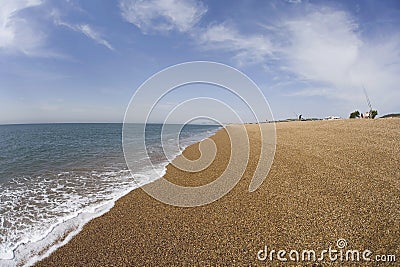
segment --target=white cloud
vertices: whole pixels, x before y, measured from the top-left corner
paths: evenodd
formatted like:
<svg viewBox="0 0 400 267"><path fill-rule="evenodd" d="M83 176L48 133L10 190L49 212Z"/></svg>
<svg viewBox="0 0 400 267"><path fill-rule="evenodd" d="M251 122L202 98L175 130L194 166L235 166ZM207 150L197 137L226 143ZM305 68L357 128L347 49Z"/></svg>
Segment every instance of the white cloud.
<svg viewBox="0 0 400 267"><path fill-rule="evenodd" d="M121 0L119 5L121 10L122 15L125 20L137 26L142 32L146 33L154 31L159 32L168 32L174 30L181 32L187 32L193 28L207 11L206 6L201 2L194 0L145 0L147 1L139 0Z"/></svg>
<svg viewBox="0 0 400 267"><path fill-rule="evenodd" d="M213 50L231 54L236 63L241 66L256 63L261 65L270 72L285 73L291 78L273 81L277 83L302 80L302 84L296 88L296 82L279 89L285 91L285 95L298 96L324 96L346 100L352 105L357 104L364 104L365 100L362 90L363 85L367 88L372 102L376 102L377 106L394 107L398 105L395 101L399 96L398 84L400 83L400 34L394 34L384 30L379 32L379 37L371 31L367 34L359 29L359 22L350 13L336 8L320 6L308 3L302 8L297 8L289 12L276 13L272 23L256 24L261 28L254 28L251 34L242 32L232 24L215 22L203 27L197 24L207 10L203 3L193 0L189 1L167 0L138 1L133 0L120 0L120 7L122 15L127 21L135 25L145 33L154 32L168 32L174 30L186 34L193 39L199 49ZM301 3L301 0L286 0L292 3Z"/></svg>
<svg viewBox="0 0 400 267"><path fill-rule="evenodd" d="M298 4L302 3L302 0L286 0L286 2L293 4Z"/></svg>
<svg viewBox="0 0 400 267"><path fill-rule="evenodd" d="M295 81L280 89L284 91L286 96L323 96L343 100L350 106L365 106L365 98L362 87L366 87L373 105L380 109L389 111L398 108L397 100L400 96L400 91L397 86L400 82L400 33L380 31L379 36L371 32L367 34L360 30L358 21L348 13L342 10L332 8L309 5L307 9L298 11L297 15L282 15L271 24L259 25L264 29L258 33L246 34L241 32L231 25L225 24L212 24L204 29L198 28L190 35L197 41L198 47L233 53L238 64L260 63L271 72L286 73L293 77L275 83ZM299 79L302 83L298 84Z"/></svg>
<svg viewBox="0 0 400 267"><path fill-rule="evenodd" d="M220 49L235 53L235 58L240 66L251 63L260 63L268 56L273 56L274 48L269 38L260 34L256 34L248 36L242 34L232 26L224 24L214 24L203 30L199 30L200 32L193 33L193 36L197 41L200 47L207 49Z"/></svg>
<svg viewBox="0 0 400 267"><path fill-rule="evenodd" d="M76 29L79 31L80 31L88 37L92 39L98 43L104 46L113 51L114 51L114 49L110 44L109 42L102 38L102 37L99 33L94 30L87 24L83 24L81 25L76 25Z"/></svg>
<svg viewBox="0 0 400 267"><path fill-rule="evenodd" d="M83 34L87 37L104 46L113 51L115 50L111 44L106 40L105 40L101 34L93 29L90 25L86 24L72 24L65 22L61 20L58 11L54 10L51 14L52 15L54 24L66 27L74 31L79 32Z"/></svg>
<svg viewBox="0 0 400 267"><path fill-rule="evenodd" d="M370 34L366 35L359 31L358 24L348 13L328 8L323 8L309 13L296 19L288 19L282 25L289 42L287 46L282 46L279 52L283 55L282 60L288 66L288 70L311 83L324 84L324 89L317 93L346 100L353 105L365 105L365 100L361 86L366 86L373 104L383 109L389 109L399 105L393 100L400 96L398 88L400 68L400 34L390 35L381 31L379 37ZM299 92L299 94L316 93L311 89Z"/></svg>
<svg viewBox="0 0 400 267"><path fill-rule="evenodd" d="M308 89L304 89L292 92L285 94L285 96L319 96L323 96L327 95L328 91L324 88L306 88Z"/></svg>
<svg viewBox="0 0 400 267"><path fill-rule="evenodd" d="M121 14L125 20L135 25L144 33L158 32L165 33L175 30L179 32L188 34L197 44L202 49L206 49L210 50L221 49L235 54L234 58L239 65L243 65L251 63L258 63L265 59L266 56L272 56L272 45L268 38L261 34L257 34L250 36L243 35L234 27L226 23L212 24L207 27L201 27L197 25L199 21L207 11L206 7L201 1L193 0L186 1L180 0L152 0L148 1L136 0L121 0L120 3Z"/></svg>
<svg viewBox="0 0 400 267"><path fill-rule="evenodd" d="M0 11L0 50L17 51L22 52L28 55L34 55L44 42L44 34L35 29L33 22L21 16L19 12L27 8L38 6L42 4L42 0L2 0Z"/></svg>
<svg viewBox="0 0 400 267"><path fill-rule="evenodd" d="M359 55L359 49L363 44L357 32L357 25L345 12L327 9L314 12L298 19L289 20L284 23L282 28L286 30L288 41L288 45L281 47L281 51L285 56L291 69L298 75L310 80L318 80L330 83L335 83L347 80L350 70L355 63Z"/></svg>

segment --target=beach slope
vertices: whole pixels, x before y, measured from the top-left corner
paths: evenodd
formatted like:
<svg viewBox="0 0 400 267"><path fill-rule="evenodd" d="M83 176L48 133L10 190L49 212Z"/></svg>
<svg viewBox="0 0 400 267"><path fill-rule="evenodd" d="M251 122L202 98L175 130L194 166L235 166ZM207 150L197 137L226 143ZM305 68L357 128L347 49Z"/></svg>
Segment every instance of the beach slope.
<svg viewBox="0 0 400 267"><path fill-rule="evenodd" d="M257 259L257 253L267 245L269 249L289 251L311 249L317 251L337 247L337 240L346 239L346 249L372 250L372 256L380 254L394 254L400 260L400 119L380 119L375 120L345 120L278 123L276 155L270 173L262 185L255 192L249 193L248 188L259 159L261 140L257 125L245 125L249 134L250 154L248 165L243 177L231 192L215 202L201 207L181 208L164 204L147 195L143 190L137 189L117 201L114 207L106 214L89 222L71 241L35 266L251 266L275 266L279 263L275 253L273 261ZM218 149L215 160L208 168L200 172L184 172L169 164L165 178L179 185L195 186L207 183L218 177L226 168L231 154L229 138L225 130L221 130L212 137ZM191 159L199 158L198 143L185 149L183 155ZM330 265L329 258L321 262ZM312 261L302 262L311 266Z"/></svg>

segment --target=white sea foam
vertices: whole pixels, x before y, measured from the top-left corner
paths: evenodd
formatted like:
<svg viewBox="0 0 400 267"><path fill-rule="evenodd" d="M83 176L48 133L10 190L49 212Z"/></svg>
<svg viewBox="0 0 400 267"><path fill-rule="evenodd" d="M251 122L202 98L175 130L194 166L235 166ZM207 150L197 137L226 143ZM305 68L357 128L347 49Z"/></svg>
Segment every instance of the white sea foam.
<svg viewBox="0 0 400 267"><path fill-rule="evenodd" d="M49 255L55 250L69 241L72 237L78 233L87 222L105 213L111 209L117 199L138 187L151 182L165 174L167 162L161 162L156 166L143 166L137 170L133 176L128 170L115 168L111 166L102 170L66 171L54 174L17 177L4 184L0 184L0 266L29 266ZM219 129L217 129L185 138L181 144L182 148L186 148L190 144L205 139ZM174 157L182 153L178 150L174 155ZM138 158L138 164L142 160ZM154 173L159 173L155 177ZM154 167L156 172L152 171Z"/></svg>
<svg viewBox="0 0 400 267"><path fill-rule="evenodd" d="M48 189L49 193L44 190L40 196L40 188L48 188L49 184L39 185L37 189L23 192L24 189L18 190L4 194L1 196L10 199L16 199L18 195L24 195L29 201L33 201L33 195L37 197L40 202L45 204L40 207L31 204L25 205L31 209L21 211L15 208L18 201L8 201L2 204L10 207L1 221L1 226L3 230L7 230L7 236L2 236L1 258L0 263L1 266L13 266L21 264L29 266L38 260L48 255L58 247L64 244L74 235L79 232L83 225L92 219L105 213L113 206L115 201L132 190L140 186L155 180L159 177L149 177L145 171L132 177L127 171L123 171L96 173L92 174L97 178L112 177L119 177L120 184L116 181L103 189L90 192L79 192L71 185L54 186ZM88 185L89 181L84 182L87 177L83 176L77 177L83 185ZM158 172L163 174L166 163L159 166ZM11 225L5 225L5 218L9 218ZM16 209L15 213L10 209ZM54 195L58 195L57 199Z"/></svg>

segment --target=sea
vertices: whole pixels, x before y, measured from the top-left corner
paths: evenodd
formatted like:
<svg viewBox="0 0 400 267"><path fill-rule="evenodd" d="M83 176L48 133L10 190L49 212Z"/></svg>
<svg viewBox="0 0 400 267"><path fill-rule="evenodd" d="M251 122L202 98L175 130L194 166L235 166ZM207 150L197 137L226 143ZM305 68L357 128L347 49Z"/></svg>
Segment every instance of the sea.
<svg viewBox="0 0 400 267"><path fill-rule="evenodd" d="M146 151L133 152L135 166L128 170L123 151L122 136L123 124L115 123L73 123L69 124L46 124L0 125L0 266L30 266L67 242L82 229L83 225L92 219L105 213L113 206L115 201L132 190L158 179L164 173L168 160L180 154L185 147L213 135L222 126L214 125L200 125L188 124L184 125L136 124L129 124L131 141L143 142L143 130L145 126L145 135ZM163 147L175 147L173 155L165 155ZM148 171L157 167L159 175ZM147 156L153 164L148 164Z"/></svg>

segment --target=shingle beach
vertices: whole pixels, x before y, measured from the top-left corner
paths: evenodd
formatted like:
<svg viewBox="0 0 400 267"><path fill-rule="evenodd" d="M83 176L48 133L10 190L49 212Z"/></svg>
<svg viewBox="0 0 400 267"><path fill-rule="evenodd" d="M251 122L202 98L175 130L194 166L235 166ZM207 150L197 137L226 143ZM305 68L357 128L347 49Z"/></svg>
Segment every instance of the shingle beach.
<svg viewBox="0 0 400 267"><path fill-rule="evenodd" d="M344 249L370 250L372 262L345 262L335 261L341 266L373 266L380 265L375 260L376 255L397 255L397 262L381 266L396 266L400 260L400 119L350 120L281 122L276 124L277 143L274 161L267 178L257 190L250 193L248 188L259 159L260 135L256 124L246 125L250 140L250 158L245 173L236 186L226 195L213 203L199 207L181 208L162 203L149 196L141 189L134 190L117 201L110 211L86 224L82 231L48 257L34 266L316 266L333 264L327 256L321 261L290 261L288 251L312 249L318 252L331 247L337 249L337 241L342 239L346 241ZM207 183L217 178L225 170L230 156L230 139L223 128L212 137L218 149L215 159L209 167L199 172L184 172L171 165L167 167L166 179L180 185L193 186ZM256 254L266 246L271 250L286 250L287 263L279 261L275 253L273 260L259 260ZM198 143L186 148L183 155L191 159L199 158Z"/></svg>

